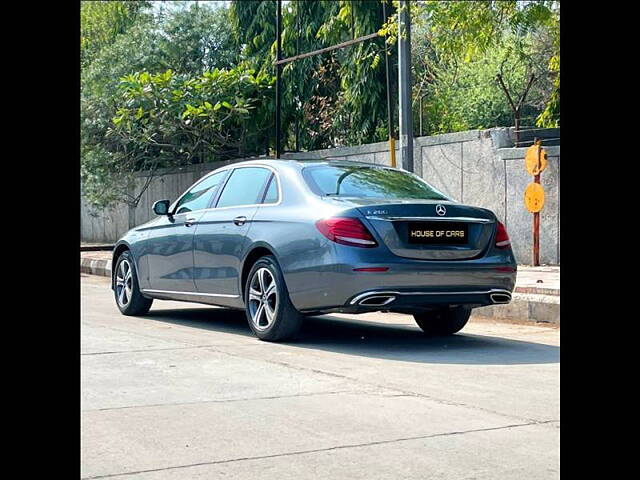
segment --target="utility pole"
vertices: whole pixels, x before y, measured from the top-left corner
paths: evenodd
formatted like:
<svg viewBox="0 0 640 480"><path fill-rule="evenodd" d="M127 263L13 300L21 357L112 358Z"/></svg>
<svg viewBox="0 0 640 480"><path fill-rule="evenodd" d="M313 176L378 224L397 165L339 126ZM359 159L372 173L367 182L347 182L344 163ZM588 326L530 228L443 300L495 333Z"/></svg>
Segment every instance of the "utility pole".
<svg viewBox="0 0 640 480"><path fill-rule="evenodd" d="M282 64L278 63L282 58L281 45L281 25L282 21L281 8L281 0L277 0L276 32L276 92L275 90L276 97L276 109L275 128L276 132L275 145L275 158L280 158L281 154L281 78Z"/></svg>
<svg viewBox="0 0 640 480"><path fill-rule="evenodd" d="M400 164L402 168L410 172L414 172L413 151L413 132L411 100L412 93L411 84L411 24L409 6L410 2L406 0L399 0L398 35L398 77L399 83L398 87L399 91L399 140Z"/></svg>
<svg viewBox="0 0 640 480"><path fill-rule="evenodd" d="M390 166L396 169L395 144L395 130L393 120L393 114L391 98L390 62L388 45L385 37L385 64L386 86L387 108L387 121L390 158ZM383 17L385 22L389 21L386 7L388 0L383 0L382 6L383 8Z"/></svg>

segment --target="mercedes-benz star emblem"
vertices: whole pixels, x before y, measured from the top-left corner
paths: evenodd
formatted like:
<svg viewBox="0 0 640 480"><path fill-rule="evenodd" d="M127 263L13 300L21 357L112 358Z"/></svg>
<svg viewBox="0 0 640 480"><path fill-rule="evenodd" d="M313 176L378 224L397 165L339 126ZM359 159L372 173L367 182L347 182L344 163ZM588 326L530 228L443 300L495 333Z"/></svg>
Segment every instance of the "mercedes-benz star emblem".
<svg viewBox="0 0 640 480"><path fill-rule="evenodd" d="M440 216L444 216L446 213L446 208L442 205L438 204L436 207L436 213Z"/></svg>

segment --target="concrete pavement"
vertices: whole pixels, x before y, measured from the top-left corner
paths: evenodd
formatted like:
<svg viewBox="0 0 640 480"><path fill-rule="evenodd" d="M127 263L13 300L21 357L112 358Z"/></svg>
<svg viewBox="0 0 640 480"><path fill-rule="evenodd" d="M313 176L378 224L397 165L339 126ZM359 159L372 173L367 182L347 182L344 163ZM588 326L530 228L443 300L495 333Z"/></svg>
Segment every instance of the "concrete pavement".
<svg viewBox="0 0 640 480"><path fill-rule="evenodd" d="M199 479L224 478L322 478L551 479L559 477L559 329L547 326L502 323L474 316L462 333L445 339L424 338L410 316L386 314L324 316L307 319L299 339L285 344L264 344L251 335L243 313L192 304L156 301L145 317L124 317L117 311L107 278L82 274L82 396L82 478Z"/></svg>

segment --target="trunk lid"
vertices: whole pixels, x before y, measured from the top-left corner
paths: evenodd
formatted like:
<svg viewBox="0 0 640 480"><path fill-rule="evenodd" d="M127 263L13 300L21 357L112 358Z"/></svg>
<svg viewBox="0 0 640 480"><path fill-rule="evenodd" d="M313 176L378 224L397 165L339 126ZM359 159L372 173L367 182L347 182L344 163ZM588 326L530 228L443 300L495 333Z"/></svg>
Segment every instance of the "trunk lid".
<svg viewBox="0 0 640 480"><path fill-rule="evenodd" d="M496 216L489 210L448 201L421 200L393 201L386 202L379 199L348 199L352 204L365 218L387 247L397 256L425 260L457 260L470 259L481 255L487 248L495 230Z"/></svg>

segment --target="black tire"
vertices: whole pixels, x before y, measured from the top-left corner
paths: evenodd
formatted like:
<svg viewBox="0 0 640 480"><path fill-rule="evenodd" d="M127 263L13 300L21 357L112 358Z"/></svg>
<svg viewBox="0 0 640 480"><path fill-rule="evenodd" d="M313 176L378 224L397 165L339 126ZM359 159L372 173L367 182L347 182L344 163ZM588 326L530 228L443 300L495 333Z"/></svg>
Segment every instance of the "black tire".
<svg viewBox="0 0 640 480"><path fill-rule="evenodd" d="M272 256L263 256L252 267L246 281L244 291L245 309L247 320L252 331L261 340L275 342L294 338L300 329L303 317L291 303L285 281L276 259ZM256 300L255 291L267 295L270 289L266 288L271 285L271 281L275 282L276 293L274 302L272 293L268 299L261 295L262 300ZM260 292L260 288L252 290L252 284L259 287L260 283L258 276L263 274L266 285ZM262 313L257 315L257 325L254 316L258 311L261 303L265 303ZM265 268L270 275L258 272ZM271 315L271 319L267 318L267 306ZM253 298L250 302L250 291L254 292Z"/></svg>
<svg viewBox="0 0 640 480"><path fill-rule="evenodd" d="M124 251L118 258L114 270L114 293L117 307L123 315L129 316L146 314L149 310L153 302L153 299L145 298L140 292L137 276L137 272L135 268L135 263L129 251ZM131 269L130 279L125 274L124 276L127 280L127 284L130 288L130 297L127 293L126 288L123 296L127 298L125 303L119 299L125 286L116 279L121 278L121 268L126 261L126 267Z"/></svg>
<svg viewBox="0 0 640 480"><path fill-rule="evenodd" d="M428 335L439 336L451 335L461 330L468 322L471 312L471 308L461 307L456 308L437 310L413 315L416 322L421 329Z"/></svg>

